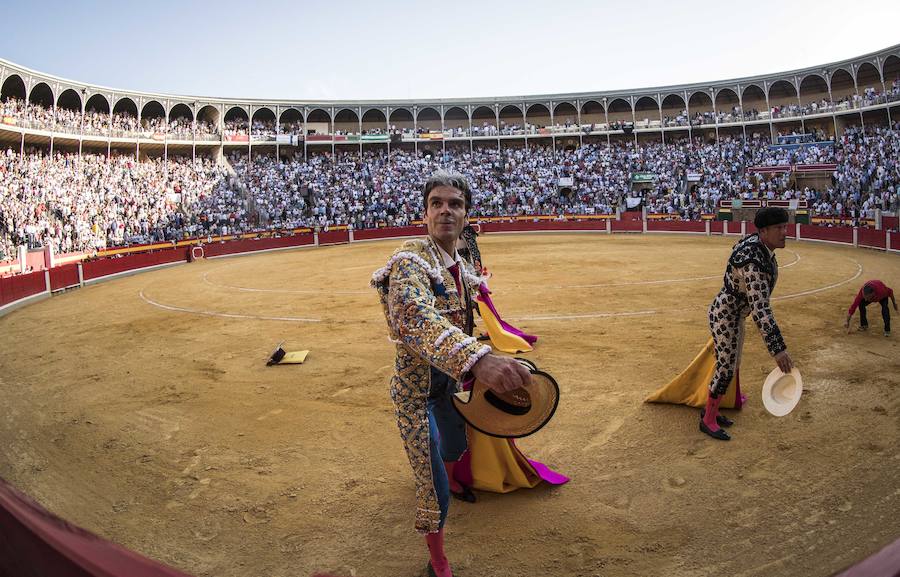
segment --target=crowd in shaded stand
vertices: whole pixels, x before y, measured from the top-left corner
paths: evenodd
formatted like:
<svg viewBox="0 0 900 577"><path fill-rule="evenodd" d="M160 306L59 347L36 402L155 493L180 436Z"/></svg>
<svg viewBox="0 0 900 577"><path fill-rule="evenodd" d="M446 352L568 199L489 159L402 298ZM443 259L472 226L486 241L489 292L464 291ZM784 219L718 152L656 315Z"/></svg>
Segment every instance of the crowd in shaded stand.
<svg viewBox="0 0 900 577"><path fill-rule="evenodd" d="M5 151L0 157L0 259L10 258L19 243L35 247L51 243L58 253L189 237L315 226L349 225L358 228L407 225L421 217L420 185L437 167L460 171L472 179L474 204L471 217L553 214L610 214L636 206L676 218L697 219L702 214L715 212L721 200L737 198L802 199L818 214L871 218L875 210L900 210L900 123L892 127L849 128L833 145L772 146L767 137L725 138L715 145L687 139L668 143L583 145L572 150L537 146L426 154L399 150L317 154L285 160L263 155L230 157L232 172L207 160L157 159L138 161L129 156L111 157L78 154ZM750 167L835 164L830 187L798 189L790 172L760 174ZM176 120L170 131L188 126ZM639 181L637 174L651 175Z"/></svg>
<svg viewBox="0 0 900 577"><path fill-rule="evenodd" d="M211 204L216 196L214 189L227 181L224 168L215 166L212 162L170 159L166 164L160 159L138 162L132 157L112 157L89 155L62 153L52 156L34 153L21 156L9 150L0 156L0 259L15 256L15 247L22 244L34 247L50 244L59 253L100 249L135 242L176 238L190 230L198 232L206 229L200 223L209 217Z"/></svg>

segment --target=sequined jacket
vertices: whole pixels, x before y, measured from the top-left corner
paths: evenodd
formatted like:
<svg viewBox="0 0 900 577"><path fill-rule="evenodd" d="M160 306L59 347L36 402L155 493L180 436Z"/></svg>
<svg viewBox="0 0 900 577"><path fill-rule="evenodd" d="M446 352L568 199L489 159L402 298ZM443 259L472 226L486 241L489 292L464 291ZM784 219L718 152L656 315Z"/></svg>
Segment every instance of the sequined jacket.
<svg viewBox="0 0 900 577"><path fill-rule="evenodd" d="M749 314L760 330L770 355L776 355L787 348L770 306L770 299L778 278L778 264L774 254L769 252L756 232L740 240L734 247L725 271L723 292L734 296L743 316Z"/></svg>
<svg viewBox="0 0 900 577"><path fill-rule="evenodd" d="M432 365L458 381L491 349L466 333L477 288L481 281L468 262L461 261L461 282L463 294L457 291L452 274L444 267L434 242L430 239L407 240L391 257L386 265L373 274L372 285L378 292L387 322L390 340L396 344L395 370L391 382L391 394L401 435L416 479L417 502L416 529L422 533L437 532L439 524L440 510L431 477L427 405Z"/></svg>

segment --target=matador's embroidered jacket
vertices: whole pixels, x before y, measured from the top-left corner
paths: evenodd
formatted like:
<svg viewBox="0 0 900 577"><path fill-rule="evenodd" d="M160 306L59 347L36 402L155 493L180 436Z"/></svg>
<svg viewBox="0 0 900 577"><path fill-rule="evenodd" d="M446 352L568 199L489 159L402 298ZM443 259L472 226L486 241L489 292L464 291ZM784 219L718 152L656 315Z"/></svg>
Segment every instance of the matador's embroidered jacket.
<svg viewBox="0 0 900 577"><path fill-rule="evenodd" d="M474 300L480 280L468 262L461 260L461 285L463 296L458 292L452 275L443 265L436 246L430 238L406 241L393 255L385 266L373 273L372 284L379 294L389 329L390 340L396 344L395 370L391 382L391 394L402 439L415 477L417 504L415 526L417 531L427 533L439 531L440 509L432 478L429 449L429 429L427 402L430 386L431 365L459 382L475 363L492 350L464 331L471 313L470 304Z"/></svg>
<svg viewBox="0 0 900 577"><path fill-rule="evenodd" d="M770 298L778 278L778 264L774 254L767 249L756 233L740 240L734 247L726 268L723 287L709 307L709 320L716 351L716 373L709 387L715 394L724 394L733 377L737 360L740 356L740 333L745 318L749 315L760 330L768 351L774 356L787 348L770 306Z"/></svg>

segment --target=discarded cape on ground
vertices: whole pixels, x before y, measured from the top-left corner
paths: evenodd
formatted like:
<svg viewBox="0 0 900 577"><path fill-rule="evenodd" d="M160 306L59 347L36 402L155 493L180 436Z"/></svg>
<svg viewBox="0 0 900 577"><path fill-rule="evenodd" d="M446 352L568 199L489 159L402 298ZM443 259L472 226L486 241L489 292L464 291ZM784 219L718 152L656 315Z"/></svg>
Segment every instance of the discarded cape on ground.
<svg viewBox="0 0 900 577"><path fill-rule="evenodd" d="M273 353L270 356L266 364L270 366L278 364L302 364L309 353L309 350L286 352L282 346L285 342L281 342L277 347Z"/></svg>
<svg viewBox="0 0 900 577"><path fill-rule="evenodd" d="M708 396L710 383L715 372L715 362L714 343L711 337L703 348L688 366L678 376L645 399L646 402L681 404L701 408L705 406ZM729 408L740 409L746 398L741 394L740 387L739 370L736 370L734 378L721 402L721 408Z"/></svg>

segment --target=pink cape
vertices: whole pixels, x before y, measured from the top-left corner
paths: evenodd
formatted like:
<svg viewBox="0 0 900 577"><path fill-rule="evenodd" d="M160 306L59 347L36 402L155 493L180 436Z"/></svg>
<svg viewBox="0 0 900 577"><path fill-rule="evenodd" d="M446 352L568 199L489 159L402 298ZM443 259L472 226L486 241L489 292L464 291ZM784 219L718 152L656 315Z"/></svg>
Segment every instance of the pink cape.
<svg viewBox="0 0 900 577"><path fill-rule="evenodd" d="M552 469L546 465L538 461L526 458L527 461L542 480L552 485L562 485L568 482L570 478ZM471 453L467 450L458 462L454 470L454 478L463 485L467 486L471 486L474 481L471 466ZM507 439L513 450L522 454L519 450L512 439Z"/></svg>
<svg viewBox="0 0 900 577"><path fill-rule="evenodd" d="M538 337L528 334L502 320L501 316L497 311L490 297L490 292L485 282L479 285L479 294L478 299L485 304L489 308L504 330L510 333L520 337L532 346L536 342Z"/></svg>
<svg viewBox="0 0 900 577"><path fill-rule="evenodd" d="M538 461L530 459L524 456L515 444L514 439L506 439L513 451L523 456L540 479L552 485L561 485L568 482L570 478L552 469L546 465ZM463 485L468 486L472 486L474 481L471 465L471 454L469 450L466 450L454 469L454 478ZM470 390L472 386L472 379L463 383L463 390Z"/></svg>

